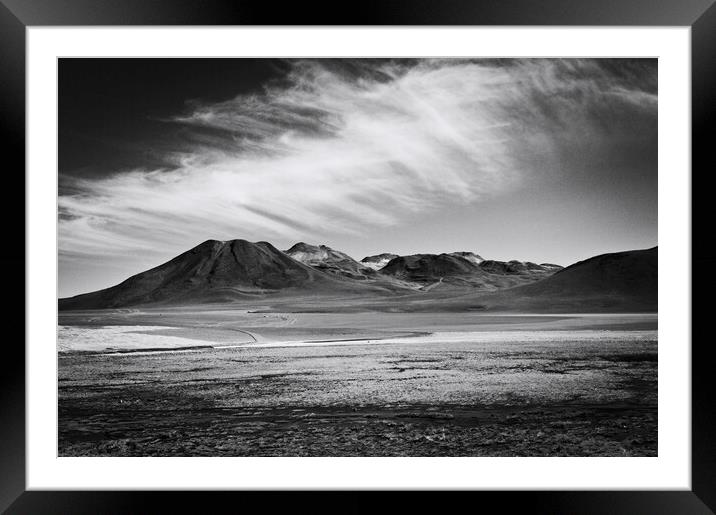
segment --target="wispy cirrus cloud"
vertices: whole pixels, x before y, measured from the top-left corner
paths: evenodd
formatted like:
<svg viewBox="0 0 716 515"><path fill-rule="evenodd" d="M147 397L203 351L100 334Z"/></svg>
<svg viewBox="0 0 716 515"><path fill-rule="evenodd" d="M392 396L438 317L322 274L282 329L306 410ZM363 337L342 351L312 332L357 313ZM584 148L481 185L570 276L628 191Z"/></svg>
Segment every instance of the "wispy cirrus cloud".
<svg viewBox="0 0 716 515"><path fill-rule="evenodd" d="M481 60L441 59L417 60L290 61L286 77L257 94L239 96L226 102L197 104L167 122L184 125L192 135L192 144L164 157L174 164L169 168L124 170L100 179L65 178L67 193L59 197L59 242L60 262L95 262L118 254L150 261L171 256L207 238L266 240L285 239L330 240L330 234L360 233L407 222L414 213L457 203L472 203L521 186L559 168L562 151L583 140L607 142L630 133L640 118L656 116L656 68L639 62L622 64L597 60Z"/></svg>

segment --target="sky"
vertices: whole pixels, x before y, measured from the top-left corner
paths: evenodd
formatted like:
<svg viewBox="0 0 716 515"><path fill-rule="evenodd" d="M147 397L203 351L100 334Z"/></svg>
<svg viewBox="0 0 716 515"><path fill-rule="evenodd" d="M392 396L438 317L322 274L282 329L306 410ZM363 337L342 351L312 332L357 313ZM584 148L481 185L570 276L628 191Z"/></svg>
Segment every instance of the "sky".
<svg viewBox="0 0 716 515"><path fill-rule="evenodd" d="M656 246L657 242L657 59L67 59L59 63L58 285L60 298L107 287L168 260L208 239L266 241L283 250L300 241L331 246L358 259L385 251L400 254L472 251L487 259L515 259L566 265L602 253Z"/></svg>

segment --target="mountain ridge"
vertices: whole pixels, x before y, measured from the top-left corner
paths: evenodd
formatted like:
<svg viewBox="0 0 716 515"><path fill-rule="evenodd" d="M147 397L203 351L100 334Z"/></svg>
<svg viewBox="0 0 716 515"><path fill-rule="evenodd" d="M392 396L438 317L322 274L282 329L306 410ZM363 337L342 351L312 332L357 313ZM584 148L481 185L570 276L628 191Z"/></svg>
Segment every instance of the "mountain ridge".
<svg viewBox="0 0 716 515"><path fill-rule="evenodd" d="M466 309L498 309L530 304L530 299L557 299L564 304L586 296L615 299L655 297L656 258L642 259L640 252L657 252L657 248L596 256L564 268L548 263L486 260L471 252L458 252L401 256L387 253L365 257L360 263L347 254L324 245L313 245L300 242L282 252L265 240L253 243L242 239L224 241L207 240L164 263L133 276L112 287L58 300L58 309L99 309L146 305L180 305L312 295L315 299L332 297L348 299L376 296L399 299L417 295L429 305L432 295L449 305L462 306ZM656 305L650 300L631 303L646 306ZM375 270L376 265L389 258L387 263Z"/></svg>

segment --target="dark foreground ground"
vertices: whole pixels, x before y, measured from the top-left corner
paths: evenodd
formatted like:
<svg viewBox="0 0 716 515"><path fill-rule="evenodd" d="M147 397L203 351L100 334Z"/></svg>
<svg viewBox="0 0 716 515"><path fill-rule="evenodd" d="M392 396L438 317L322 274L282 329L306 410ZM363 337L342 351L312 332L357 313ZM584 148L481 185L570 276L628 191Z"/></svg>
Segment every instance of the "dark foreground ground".
<svg viewBox="0 0 716 515"><path fill-rule="evenodd" d="M272 346L255 345L174 352L104 354L66 353L59 354L59 456L654 456L657 452L657 347L654 331L644 331L655 319L618 318L608 323L585 319L581 329L573 317L528 327L520 320L520 332L494 331L494 338L479 331L479 320L460 327L460 334L439 332L433 337L401 339L387 343L344 342L340 345ZM555 329L557 323L569 328L545 339L538 327ZM621 326L638 330L617 331Z"/></svg>

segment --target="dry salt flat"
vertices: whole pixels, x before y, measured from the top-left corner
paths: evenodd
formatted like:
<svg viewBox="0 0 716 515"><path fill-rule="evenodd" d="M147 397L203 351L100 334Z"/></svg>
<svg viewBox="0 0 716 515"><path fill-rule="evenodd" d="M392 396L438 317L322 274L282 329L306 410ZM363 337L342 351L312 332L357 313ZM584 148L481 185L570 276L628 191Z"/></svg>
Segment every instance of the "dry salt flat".
<svg viewBox="0 0 716 515"><path fill-rule="evenodd" d="M172 319L174 324L69 325L58 328L59 431L58 452L64 456L646 456L657 454L657 332L646 316L562 318L552 317L533 322L523 318L489 319L489 330L478 330L468 317L441 317L438 331L430 316L373 316L374 329L367 330L370 315L332 317L329 328L324 315L274 319L280 329L270 332L272 319L257 315L217 313L188 320L185 314Z"/></svg>

